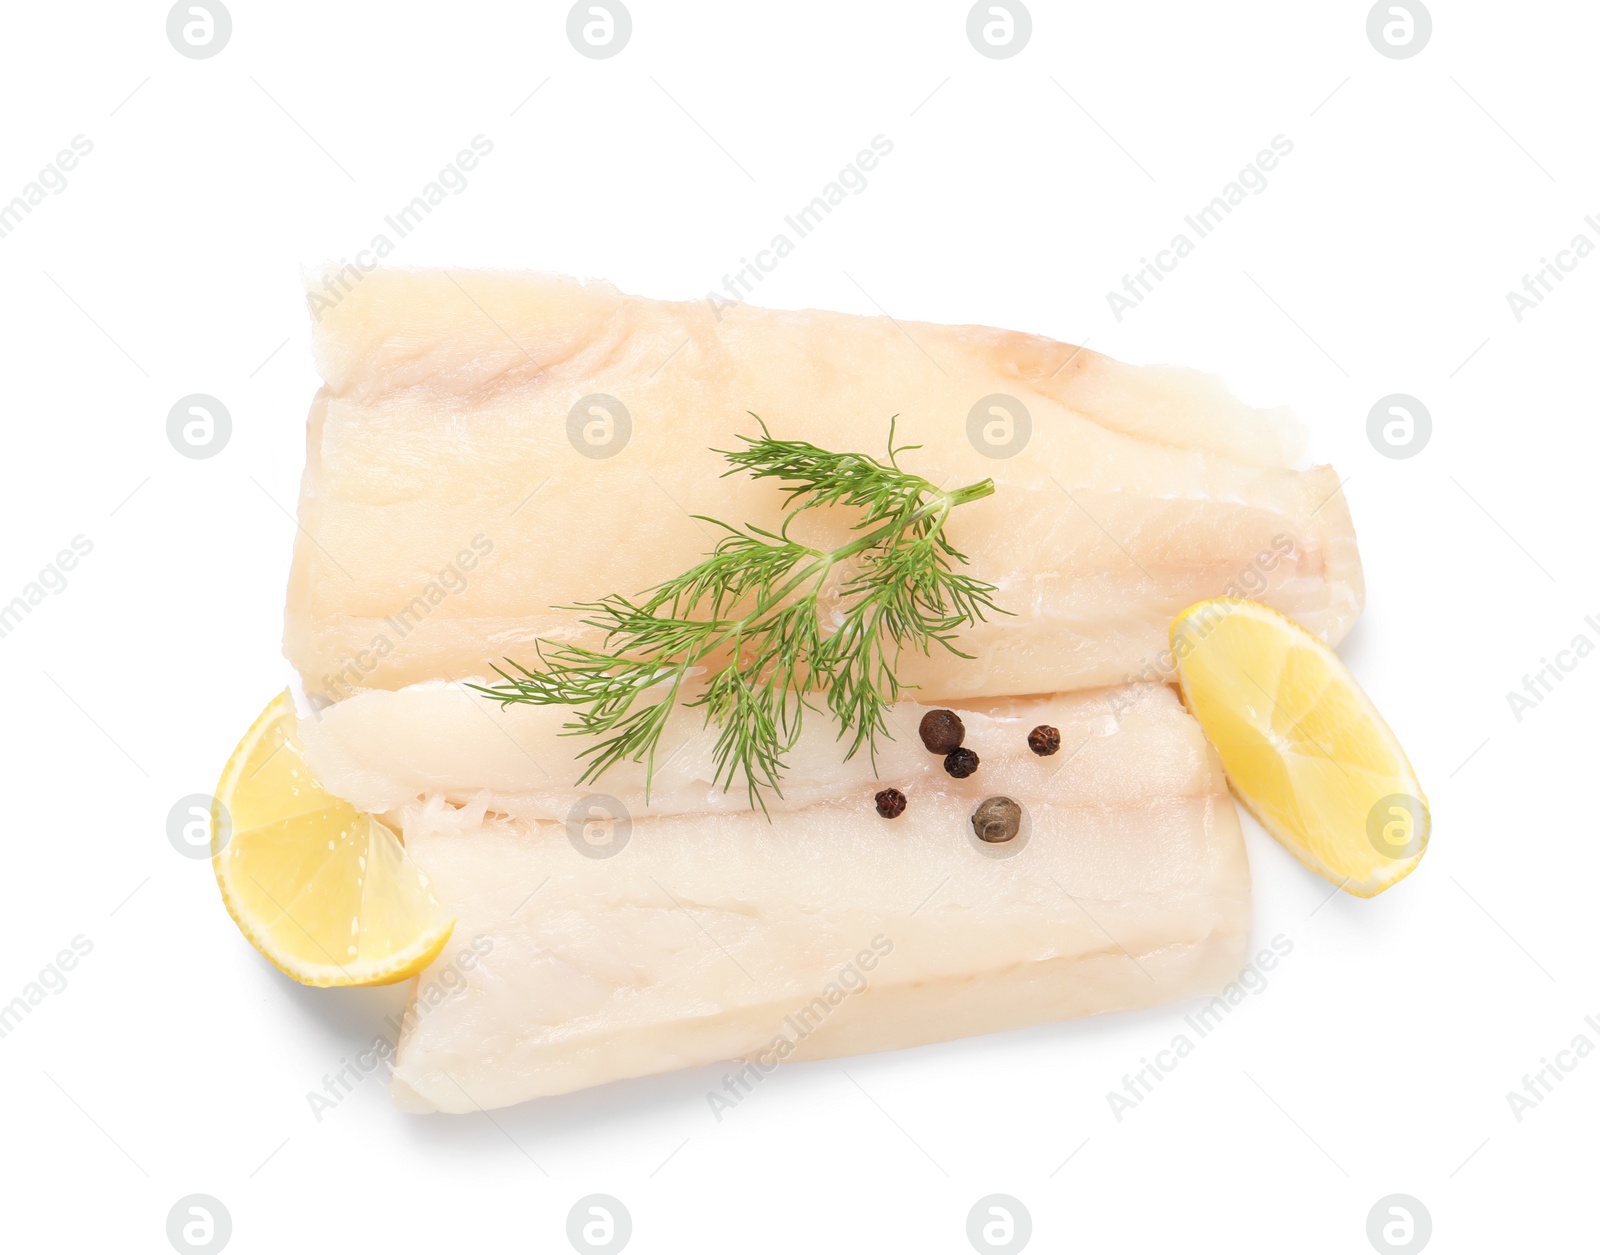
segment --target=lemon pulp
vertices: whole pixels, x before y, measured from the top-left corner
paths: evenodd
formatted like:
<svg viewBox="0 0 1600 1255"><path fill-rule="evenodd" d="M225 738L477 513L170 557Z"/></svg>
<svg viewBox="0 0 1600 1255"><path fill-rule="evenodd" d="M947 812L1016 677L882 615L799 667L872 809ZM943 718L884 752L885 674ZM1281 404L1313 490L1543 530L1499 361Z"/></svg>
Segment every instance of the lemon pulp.
<svg viewBox="0 0 1600 1255"><path fill-rule="evenodd" d="M1309 867L1354 895L1371 898L1413 871L1426 847L1431 821L1426 798L1397 739L1347 668L1323 641L1274 610L1255 602L1216 598L1188 608L1171 623L1170 636L1182 697L1219 753L1234 792L1265 829Z"/></svg>
<svg viewBox="0 0 1600 1255"><path fill-rule="evenodd" d="M269 704L242 739L223 772L212 814L212 864L226 907L247 939L282 971L301 983L323 987L381 985L406 979L425 968L443 948L455 924L436 900L425 874L410 860L397 836L379 820L321 789L306 765L292 700L286 690Z"/></svg>

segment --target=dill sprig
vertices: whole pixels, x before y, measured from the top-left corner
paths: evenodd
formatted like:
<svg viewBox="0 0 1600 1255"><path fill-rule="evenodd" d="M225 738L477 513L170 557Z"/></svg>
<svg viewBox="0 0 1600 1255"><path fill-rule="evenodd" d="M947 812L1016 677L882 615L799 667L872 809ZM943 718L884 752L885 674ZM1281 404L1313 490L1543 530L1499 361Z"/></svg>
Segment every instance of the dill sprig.
<svg viewBox="0 0 1600 1255"><path fill-rule="evenodd" d="M895 446L891 419L886 463L860 453L836 453L803 441L774 439L757 415L762 434L737 451L716 450L730 463L724 474L782 481L786 515L779 532L697 516L726 533L702 562L631 599L616 594L568 608L604 634L603 648L538 641L539 671L508 660L501 685L471 687L502 704L562 704L574 708L565 733L600 738L579 755L589 760L577 784L589 783L623 760L646 763L648 791L660 738L686 684L704 679L704 688L686 705L704 709L706 724L718 726L715 783L727 790L742 775L754 806L768 788L780 797L785 755L799 739L805 714L819 698L850 742L846 760L888 733L886 712L910 687L896 677L897 657L908 647L928 654L936 644L958 657L970 657L955 644L957 632L1003 610L991 599L997 588L957 570L968 560L948 542L943 530L951 510L994 493L991 478L948 492L898 466L898 455L922 446ZM837 506L861 511L848 543L822 551L790 537L790 524L804 511ZM826 629L819 619L820 598L839 567L844 577Z"/></svg>

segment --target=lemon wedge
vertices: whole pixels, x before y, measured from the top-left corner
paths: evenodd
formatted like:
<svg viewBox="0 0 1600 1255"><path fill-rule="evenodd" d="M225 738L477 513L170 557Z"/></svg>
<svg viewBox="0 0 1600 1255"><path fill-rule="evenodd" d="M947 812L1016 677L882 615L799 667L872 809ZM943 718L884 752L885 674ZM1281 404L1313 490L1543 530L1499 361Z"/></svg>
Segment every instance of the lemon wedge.
<svg viewBox="0 0 1600 1255"><path fill-rule="evenodd" d="M1415 869L1429 840L1430 815L1425 795L1398 741L1350 672L1323 641L1274 610L1255 602L1216 598L1189 607L1171 623L1170 638L1183 700L1219 753L1234 792L1268 832L1311 869L1356 896L1371 898Z"/></svg>
<svg viewBox="0 0 1600 1255"><path fill-rule="evenodd" d="M212 813L212 863L225 905L245 937L267 958L297 982L321 987L382 985L402 981L425 968L441 951L455 926L433 895L426 876L409 858L396 835L373 816L324 791L307 768L292 700L286 690L268 705L238 745L223 772Z"/></svg>

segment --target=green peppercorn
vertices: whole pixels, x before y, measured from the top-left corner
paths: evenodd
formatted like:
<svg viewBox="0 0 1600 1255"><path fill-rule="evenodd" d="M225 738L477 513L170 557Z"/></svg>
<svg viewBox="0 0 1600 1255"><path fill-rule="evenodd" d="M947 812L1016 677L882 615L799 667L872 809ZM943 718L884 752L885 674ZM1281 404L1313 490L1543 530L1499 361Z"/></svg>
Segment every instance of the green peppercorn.
<svg viewBox="0 0 1600 1255"><path fill-rule="evenodd" d="M971 818L973 829L980 840L994 844L1007 842L1015 838L1020 830L1022 819L1022 808L1010 797L996 796L985 799L976 809Z"/></svg>

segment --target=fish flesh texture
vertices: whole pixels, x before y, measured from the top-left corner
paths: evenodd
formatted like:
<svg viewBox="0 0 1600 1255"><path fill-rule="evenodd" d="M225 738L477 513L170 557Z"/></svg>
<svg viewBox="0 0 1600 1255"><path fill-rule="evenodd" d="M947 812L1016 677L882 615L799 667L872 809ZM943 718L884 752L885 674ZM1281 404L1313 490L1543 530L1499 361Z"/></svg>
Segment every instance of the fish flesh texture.
<svg viewBox="0 0 1600 1255"><path fill-rule="evenodd" d="M1152 684L961 704L966 743L982 760L976 775L955 780L916 735L925 705L896 705L874 769L863 754L842 766L833 727L820 718L807 723L769 818L712 784L712 740L696 712L679 711L667 729L648 801L641 768L618 766L599 781L604 797L573 787L582 740L559 736L560 708L497 707L453 684L438 682L353 696L301 722L309 765L324 786L393 822L458 924L450 947L415 984L393 1070L392 1095L407 1110L470 1112L632 1077L730 1060L750 1079L783 1062L889 1049L1157 1003L1216 990L1238 974L1249 929L1250 883L1237 816L1215 754L1168 686ZM1019 836L996 846L977 841L970 820L980 801L997 794L1015 799L1024 815ZM910 800L899 819L879 818L872 794L893 784ZM1026 743L1037 724L1059 728L1061 750L1039 758Z"/></svg>
<svg viewBox="0 0 1600 1255"><path fill-rule="evenodd" d="M737 1059L765 1073L779 1062L896 1048L1165 1001L1215 990L1238 974L1249 924L1249 875L1237 818L1215 755L1167 686L1151 685L962 707L967 743L982 759L977 774L957 781L915 735L924 706L897 706L874 778L862 757L840 769L838 744L821 720L807 725L782 798L769 798L770 819L710 784L710 743L692 720L669 728L664 768L647 804L637 775L607 773L603 799L572 788L574 740L553 736L552 709L496 709L446 683L352 697L303 726L309 764L322 782L363 806L384 807L457 924L452 946L416 984L394 1066L392 1095L407 1110L473 1111L643 1075ZM987 847L975 839L969 817L992 794L1016 799L1026 818L1013 842ZM1026 748L1027 731L1043 722L1060 728L1062 750L1042 759ZM898 820L879 818L872 793L893 783L910 799Z"/></svg>
<svg viewBox="0 0 1600 1255"><path fill-rule="evenodd" d="M483 673L503 657L531 662L535 640L599 642L565 607L613 593L631 596L694 563L720 535L697 515L774 528L783 514L777 485L731 476L719 454L764 422L775 436L882 456L892 417L904 467L950 488L993 476L998 491L951 514L947 534L1010 613L962 633L968 661L941 651L902 659L901 678L938 700L1064 691L1170 677L1166 630L1175 613L1220 594L1255 597L1337 643L1363 606L1362 573L1349 511L1332 468L1294 469L1304 437L1286 412L1248 409L1211 378L1178 368L1133 367L1071 345L1016 332L813 311L790 312L629 297L608 284L517 273L376 270L318 315L314 347L325 384L313 401L286 620L285 651L319 705L364 691ZM806 515L796 534L812 544L838 544L852 520L847 510Z"/></svg>

